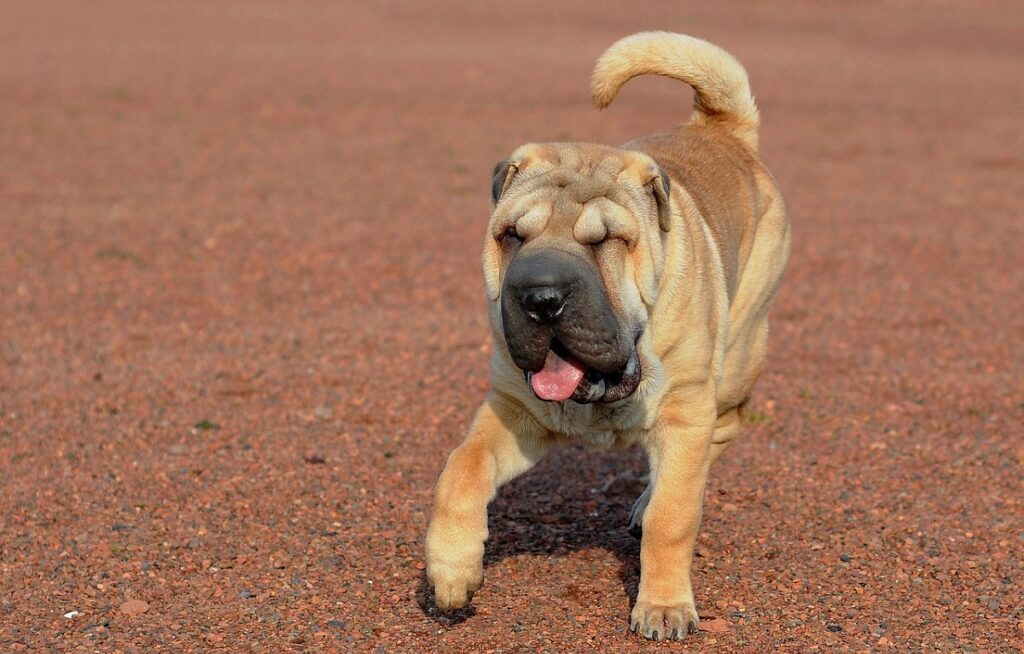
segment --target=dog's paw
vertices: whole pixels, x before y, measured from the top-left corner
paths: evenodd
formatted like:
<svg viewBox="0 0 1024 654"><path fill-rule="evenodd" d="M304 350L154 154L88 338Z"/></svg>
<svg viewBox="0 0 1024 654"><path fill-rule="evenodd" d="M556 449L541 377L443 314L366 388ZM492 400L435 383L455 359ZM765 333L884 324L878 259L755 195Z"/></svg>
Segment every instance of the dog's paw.
<svg viewBox="0 0 1024 654"><path fill-rule="evenodd" d="M482 585L483 577L482 563L474 566L470 565L461 566L438 562L428 565L427 577L434 591L435 605L444 612L453 611L463 608L469 604L475 591Z"/></svg>
<svg viewBox="0 0 1024 654"><path fill-rule="evenodd" d="M645 602L638 601L631 612L630 627L631 632L640 632L645 638L658 641L665 640L681 640L689 634L696 634L698 630L699 618L695 607L688 603L672 606L655 605Z"/></svg>

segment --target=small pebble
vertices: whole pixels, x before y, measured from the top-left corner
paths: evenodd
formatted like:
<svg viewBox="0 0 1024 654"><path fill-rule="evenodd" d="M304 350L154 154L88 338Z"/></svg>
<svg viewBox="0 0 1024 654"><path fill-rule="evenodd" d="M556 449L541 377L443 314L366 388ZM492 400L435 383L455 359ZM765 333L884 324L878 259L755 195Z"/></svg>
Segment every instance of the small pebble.
<svg viewBox="0 0 1024 654"><path fill-rule="evenodd" d="M722 618L717 618L709 620L703 620L699 623L698 628L701 631L711 633L727 633L730 628L730 623Z"/></svg>
<svg viewBox="0 0 1024 654"><path fill-rule="evenodd" d="M120 605L119 610L122 613L130 617L140 615L146 613L149 609L150 604L142 600L132 599L124 602Z"/></svg>

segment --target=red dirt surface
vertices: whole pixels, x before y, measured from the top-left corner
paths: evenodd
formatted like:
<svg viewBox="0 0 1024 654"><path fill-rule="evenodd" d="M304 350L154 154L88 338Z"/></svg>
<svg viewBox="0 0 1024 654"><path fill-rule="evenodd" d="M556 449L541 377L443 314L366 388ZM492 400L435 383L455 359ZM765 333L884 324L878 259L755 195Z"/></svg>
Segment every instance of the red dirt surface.
<svg viewBox="0 0 1024 654"><path fill-rule="evenodd" d="M289 3L49 2L4 0L0 13L0 651L495 652L781 651L1008 652L1024 648L1024 476L1024 219L1024 6L1019 3L538 3ZM784 189L796 231L791 265L775 308L772 354L757 391L750 430L715 467L693 580L707 631L682 644L653 644L626 632L638 578L638 546L625 531L642 454L564 450L504 489L493 505L484 584L471 610L448 619L435 613L423 581L422 546L435 478L485 391L489 342L479 261L491 165L523 141L573 139L619 143L686 116L691 92L668 79L635 80L607 113L590 109L586 90L591 66L602 49L626 33L655 28L692 33L729 48L746 64L761 108L763 155Z"/></svg>

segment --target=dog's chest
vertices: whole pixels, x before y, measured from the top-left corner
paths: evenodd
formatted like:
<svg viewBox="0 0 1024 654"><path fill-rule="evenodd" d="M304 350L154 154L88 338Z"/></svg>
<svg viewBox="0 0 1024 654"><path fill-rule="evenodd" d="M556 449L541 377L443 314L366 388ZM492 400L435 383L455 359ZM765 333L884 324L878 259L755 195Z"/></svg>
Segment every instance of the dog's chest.
<svg viewBox="0 0 1024 654"><path fill-rule="evenodd" d="M626 444L627 436L641 427L642 415L640 407L631 402L613 406L566 402L555 404L546 402L545 421L548 428L568 438L589 446L600 448Z"/></svg>

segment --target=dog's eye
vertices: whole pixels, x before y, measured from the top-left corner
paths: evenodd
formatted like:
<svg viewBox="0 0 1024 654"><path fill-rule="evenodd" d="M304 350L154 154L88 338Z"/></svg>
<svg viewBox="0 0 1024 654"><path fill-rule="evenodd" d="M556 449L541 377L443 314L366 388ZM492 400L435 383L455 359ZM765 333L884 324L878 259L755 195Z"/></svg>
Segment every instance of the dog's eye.
<svg viewBox="0 0 1024 654"><path fill-rule="evenodd" d="M627 249L631 248L631 242L627 239L621 236L615 235L607 235L599 241L591 244L591 248L595 250L603 250L607 248L614 250L616 245L624 245Z"/></svg>
<svg viewBox="0 0 1024 654"><path fill-rule="evenodd" d="M515 225L511 225L505 230L499 238L499 240L503 245L510 246L517 246L523 243L523 239L518 233Z"/></svg>
<svg viewBox="0 0 1024 654"><path fill-rule="evenodd" d="M594 247L603 246L620 242L624 242L625 239L619 234L611 234L606 232L604 236L592 244Z"/></svg>

